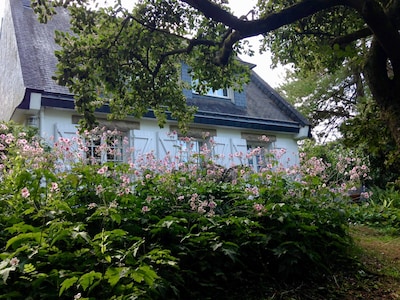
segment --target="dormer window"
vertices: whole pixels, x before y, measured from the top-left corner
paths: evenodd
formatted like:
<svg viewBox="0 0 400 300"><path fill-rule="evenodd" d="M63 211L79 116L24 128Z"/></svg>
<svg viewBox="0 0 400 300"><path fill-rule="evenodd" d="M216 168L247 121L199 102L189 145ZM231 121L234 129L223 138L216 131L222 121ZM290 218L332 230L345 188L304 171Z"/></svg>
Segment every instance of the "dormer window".
<svg viewBox="0 0 400 300"><path fill-rule="evenodd" d="M234 94L232 89L230 88L222 88L216 90L210 89L204 94L199 94L198 92L193 89L192 92L198 95L205 96L209 96L217 98L229 99L233 100L233 96ZM192 82L192 86L196 85L196 84L198 81L199 80L195 80L193 81Z"/></svg>
<svg viewBox="0 0 400 300"><path fill-rule="evenodd" d="M224 98L232 98L230 97L229 96L229 89L225 88L221 89L215 90L210 89L207 93L207 96L219 97Z"/></svg>

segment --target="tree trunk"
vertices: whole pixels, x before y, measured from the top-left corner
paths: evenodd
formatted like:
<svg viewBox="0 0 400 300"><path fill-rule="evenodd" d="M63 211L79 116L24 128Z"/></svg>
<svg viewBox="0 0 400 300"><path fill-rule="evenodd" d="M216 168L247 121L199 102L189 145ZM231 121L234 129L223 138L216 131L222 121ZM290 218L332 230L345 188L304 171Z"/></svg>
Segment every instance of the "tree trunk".
<svg viewBox="0 0 400 300"><path fill-rule="evenodd" d="M369 56L366 63L364 71L367 81L369 87L375 101L380 109L381 117L387 125L398 148L400 151L400 77L398 73L391 65L385 52L379 43L374 39L371 45Z"/></svg>

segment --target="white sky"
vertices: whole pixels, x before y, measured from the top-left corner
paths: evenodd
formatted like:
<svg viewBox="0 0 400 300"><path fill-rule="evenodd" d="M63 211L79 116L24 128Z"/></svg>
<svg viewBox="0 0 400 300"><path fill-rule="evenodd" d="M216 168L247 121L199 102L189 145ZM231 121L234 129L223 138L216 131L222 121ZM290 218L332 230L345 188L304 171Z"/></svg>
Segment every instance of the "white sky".
<svg viewBox="0 0 400 300"><path fill-rule="evenodd" d="M275 69L270 68L271 63L270 54L268 53L263 53L261 56L258 52L259 42L258 44L259 37L256 37L249 39L255 53L252 57L245 56L241 56L242 59L246 61L257 65L254 70L268 83L273 87L277 87L281 83L283 82L285 72L283 67L279 67ZM231 7L237 16L246 15L253 7L256 4L257 0L230 0L229 2ZM3 14L5 0L0 0L0 21ZM136 0L122 0L122 3L127 6L131 6Z"/></svg>

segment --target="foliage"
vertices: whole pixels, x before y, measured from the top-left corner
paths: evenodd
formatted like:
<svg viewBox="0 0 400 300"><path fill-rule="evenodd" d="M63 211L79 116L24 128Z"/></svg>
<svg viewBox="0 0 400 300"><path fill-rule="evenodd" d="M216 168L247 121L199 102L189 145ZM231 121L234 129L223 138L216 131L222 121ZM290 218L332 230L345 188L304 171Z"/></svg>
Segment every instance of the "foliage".
<svg viewBox="0 0 400 300"><path fill-rule="evenodd" d="M286 76L286 81L280 85L279 90L299 111L309 119L313 127L313 135L319 142L323 142L331 140L340 136L341 130L341 124L354 118L357 114L363 112L359 108L359 104L368 92L365 83L362 79L359 71L351 63L333 72L326 69L322 70L309 71L305 74L288 70Z"/></svg>
<svg viewBox="0 0 400 300"><path fill-rule="evenodd" d="M70 5L69 12L71 19L71 32L56 32L56 41L63 48L55 53L59 62L59 69L56 76L59 84L67 86L74 95L78 111L83 114L85 123L91 127L95 124L94 111L106 105L111 111L110 118L121 119L128 115L141 117L151 109L157 118L161 127L165 124L168 112L177 121L183 130L192 119L196 108L187 106L182 89L192 89L203 93L211 88L215 89L231 87L237 90L242 89L242 85L248 81L249 69L233 56L229 61L229 66L219 67L214 64L213 52L218 44L218 36L225 32L226 27L197 14L196 10L178 1L140 1L131 12L117 5L113 7L93 9L89 6ZM182 61L189 65L193 84L182 80ZM196 45L207 36L208 43ZM188 36L195 36L198 42L189 40ZM40 11L40 6L35 7Z"/></svg>
<svg viewBox="0 0 400 300"><path fill-rule="evenodd" d="M358 224L362 224L379 229L388 233L393 234L397 236L400 231L400 192L392 186L385 189L374 187L370 189L370 198L366 199L359 205L353 206L350 212L350 217L351 221Z"/></svg>
<svg viewBox="0 0 400 300"><path fill-rule="evenodd" d="M363 186L370 184L371 180L370 175L370 166L368 156L365 156L363 152L356 148L349 148L344 146L340 139L324 144L318 144L311 140L303 141L301 148L304 154L304 161L318 161L319 164L324 166L324 180L331 185L335 184L339 185L344 184L349 181L355 182L357 188L359 189Z"/></svg>
<svg viewBox="0 0 400 300"><path fill-rule="evenodd" d="M77 155L85 146L84 141L63 139L57 142L53 151L45 153L38 143L21 143L17 136L10 145L7 134L2 134L0 140L4 147L13 146L17 150L3 159L0 196L0 246L0 266L2 298L13 299L28 297L35 299L198 299L202 298L243 299L244 292L247 298L261 299L269 289L282 281L312 279L317 280L348 259L350 244L345 207L346 191L351 187L325 184L323 166L312 161L305 164L308 168L314 163L313 173L301 168L287 169L269 157L262 169L256 171L240 165L226 169L214 163L210 149L204 148L200 155L201 164L179 162L179 156L158 161L149 153L126 164L98 164L93 160ZM2 128L7 131L8 126L3 123ZM248 155L259 155L259 150ZM192 161L199 162L199 156Z"/></svg>
<svg viewBox="0 0 400 300"><path fill-rule="evenodd" d="M395 183L399 178L400 160L399 150L386 125L380 117L380 112L376 105L373 101L369 100L359 104L359 114L350 120L348 120L340 127L343 134L343 142L347 147L355 149L366 154L369 160L371 168L370 176L373 184L384 189L389 182Z"/></svg>

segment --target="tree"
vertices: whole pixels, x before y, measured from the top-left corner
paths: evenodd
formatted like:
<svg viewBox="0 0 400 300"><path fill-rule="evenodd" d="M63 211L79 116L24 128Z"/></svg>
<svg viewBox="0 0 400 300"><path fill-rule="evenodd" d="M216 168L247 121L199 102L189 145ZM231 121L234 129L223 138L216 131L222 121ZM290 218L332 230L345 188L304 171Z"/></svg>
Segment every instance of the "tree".
<svg viewBox="0 0 400 300"><path fill-rule="evenodd" d="M314 129L313 136L319 142L325 142L341 136L340 128L341 124L353 118L360 113L358 107L365 97L366 92L364 87L364 83L359 72L351 73L352 69L344 66L333 72L323 71L311 71L306 74L288 70L286 76L287 81L280 85L278 91L284 95L290 103L297 107L299 111L309 119Z"/></svg>
<svg viewBox="0 0 400 300"><path fill-rule="evenodd" d="M360 113L354 117L343 122L340 129L343 135L341 142L344 146L364 154L368 158L370 165L370 169L371 183L382 188L386 188L389 183L396 183L397 188L399 187L400 169L400 155L399 150L383 121L379 116L377 105L372 99L368 99L359 104Z"/></svg>
<svg viewBox="0 0 400 300"><path fill-rule="evenodd" d="M331 71L350 61L362 60L366 82L396 143L400 147L400 91L400 36L399 32L400 18L400 2L395 0L293 0L259 1L257 7L246 16L237 17L232 14L225 0L141 0L130 13L118 3L114 7L95 11L84 6L89 0L32 0L32 5L44 20L53 13L54 6L69 6L71 15L74 35L58 34L58 41L64 49L58 53L60 64L59 82L70 87L77 97L77 106L89 118L95 106L102 105L106 101L119 112L140 114L151 105L160 118L166 107L179 118L186 121L191 112L185 107L183 98L178 92L183 87L179 80L179 69L176 64L181 59L191 66L196 89L217 88L233 85L236 80L239 87L246 79L236 74L245 70L235 58L237 54L248 50L242 41L250 36L264 35L265 46L271 48L277 61L294 62L301 70L326 68Z"/></svg>

